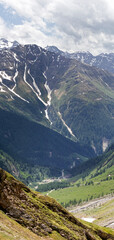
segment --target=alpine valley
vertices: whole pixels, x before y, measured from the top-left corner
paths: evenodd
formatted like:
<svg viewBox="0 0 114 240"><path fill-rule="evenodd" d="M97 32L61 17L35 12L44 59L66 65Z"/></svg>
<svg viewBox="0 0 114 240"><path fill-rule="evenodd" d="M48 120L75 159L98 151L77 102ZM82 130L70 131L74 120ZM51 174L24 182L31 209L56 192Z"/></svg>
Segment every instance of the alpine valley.
<svg viewBox="0 0 114 240"><path fill-rule="evenodd" d="M101 227L102 226L113 227L112 219L113 217L111 206L113 206L114 162L114 75L113 67L114 61L113 54L102 54L95 57L88 53L65 53L54 47L48 47L44 49L36 45L22 45L15 41L10 42L2 38L0 41L0 239L21 239L25 240L33 239L62 240L66 239L71 240L114 240L113 230ZM68 212L65 208L79 205L97 198L102 198L108 195L110 202L99 210L94 212L96 221L100 226L77 219L76 213L76 209L69 209L75 216ZM38 192L42 192L49 196L42 195Z"/></svg>

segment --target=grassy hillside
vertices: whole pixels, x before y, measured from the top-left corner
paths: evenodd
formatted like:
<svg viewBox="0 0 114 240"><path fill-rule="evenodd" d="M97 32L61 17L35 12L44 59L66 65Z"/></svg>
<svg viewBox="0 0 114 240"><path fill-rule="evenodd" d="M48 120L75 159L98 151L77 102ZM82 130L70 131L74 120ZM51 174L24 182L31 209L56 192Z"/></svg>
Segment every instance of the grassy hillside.
<svg viewBox="0 0 114 240"><path fill-rule="evenodd" d="M48 197L45 197L38 193L32 191L23 184L15 179L9 174L0 168L0 208L3 212L7 213L8 217L13 218L13 221L8 219L1 211L0 214L0 221L4 220L0 229L0 234L3 238L1 239L14 239L15 231L17 235L17 240L19 235L19 231L23 230L23 238L28 239L33 236L32 240L36 237L31 233L28 232L28 229L37 235L43 237L43 239L55 239L79 240L83 239L86 240L90 239L91 240L96 240L105 239L103 240L113 239L113 233L110 229L106 229L89 224L83 222L77 219L67 211L53 199ZM9 223L12 226L9 230ZM20 224L15 223L14 220ZM25 227L24 230L21 226ZM40 239L39 237L35 239Z"/></svg>
<svg viewBox="0 0 114 240"><path fill-rule="evenodd" d="M79 188L76 184L78 184L78 183L73 184L71 187L66 188L58 190L53 191L47 195L54 198L55 199L61 204L65 207L68 207L72 205L80 204L87 201L97 198L101 197L110 193L114 194L114 190L112 186L113 186L114 180L112 180L109 182L107 181L99 183L95 182L95 183L91 185L89 183L89 186L85 186L84 184L80 184L79 183Z"/></svg>
<svg viewBox="0 0 114 240"><path fill-rule="evenodd" d="M76 137L81 143L87 143L92 146L97 153L101 153L104 149L104 144L105 140L109 145L110 140L114 141L113 140L114 132L114 118L113 120L114 114L113 110L114 108L114 99L113 76L100 70L91 67L86 65L82 65L82 64L72 60L66 71L59 77L59 81L54 86L54 90L52 96L52 105L50 108L50 118L52 114L52 120L54 121L52 113L54 110L57 114L57 115L61 113L62 117L65 122L71 129L73 133ZM55 120L55 127L58 128L59 124L58 119L57 122ZM63 128L60 129L63 131ZM61 67L59 70L61 71Z"/></svg>
<svg viewBox="0 0 114 240"><path fill-rule="evenodd" d="M95 158L97 159L90 160L87 162L81 165L78 169L74 168L71 172L76 176L71 179L67 180L67 182L70 186L66 188L62 189L54 190L48 194L50 196L54 198L65 206L67 207L71 205L75 205L93 199L106 195L110 193L113 194L114 192L114 187L113 189L114 183L114 164L113 166L114 160L114 145L112 145L107 152L100 157Z"/></svg>
<svg viewBox="0 0 114 240"><path fill-rule="evenodd" d="M0 212L0 239L3 240L12 240L17 239L17 240L21 239L26 240L32 240L30 239L37 240L41 240L42 238L38 236L26 228L22 226L12 219L7 216L1 211ZM49 240L50 239L45 237L45 239Z"/></svg>

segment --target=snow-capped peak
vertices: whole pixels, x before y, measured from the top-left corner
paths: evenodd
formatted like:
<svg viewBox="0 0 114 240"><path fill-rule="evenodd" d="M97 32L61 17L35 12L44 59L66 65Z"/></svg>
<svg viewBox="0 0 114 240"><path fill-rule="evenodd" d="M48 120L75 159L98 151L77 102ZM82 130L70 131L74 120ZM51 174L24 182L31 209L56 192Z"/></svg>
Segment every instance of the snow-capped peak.
<svg viewBox="0 0 114 240"><path fill-rule="evenodd" d="M12 41L14 42L10 41L9 41L3 38L1 38L0 41L0 49L11 48L18 46L20 44L16 41Z"/></svg>

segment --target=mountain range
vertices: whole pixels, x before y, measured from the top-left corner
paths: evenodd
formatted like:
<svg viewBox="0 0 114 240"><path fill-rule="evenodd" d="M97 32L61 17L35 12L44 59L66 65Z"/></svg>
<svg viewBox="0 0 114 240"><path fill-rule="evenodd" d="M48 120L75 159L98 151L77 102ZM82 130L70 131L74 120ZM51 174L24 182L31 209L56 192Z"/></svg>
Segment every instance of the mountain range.
<svg viewBox="0 0 114 240"><path fill-rule="evenodd" d="M89 52L79 52L79 51L72 53L62 51L55 46L47 46L45 49L49 51L54 52L61 55L66 57L69 58L75 59L83 63L87 64L91 66L95 66L96 67L104 70L114 74L114 54L113 52L108 54L109 53L100 53L99 55L95 56L93 55Z"/></svg>
<svg viewBox="0 0 114 240"><path fill-rule="evenodd" d="M36 45L22 45L16 42L10 42L1 38L0 57L0 143L0 149L2 150L18 161L28 164L32 167L36 165L42 167L57 168L59 173L64 169L69 170L74 161L77 166L83 161L102 153L113 141L114 137L114 75L108 72L73 59L54 52L49 51Z"/></svg>

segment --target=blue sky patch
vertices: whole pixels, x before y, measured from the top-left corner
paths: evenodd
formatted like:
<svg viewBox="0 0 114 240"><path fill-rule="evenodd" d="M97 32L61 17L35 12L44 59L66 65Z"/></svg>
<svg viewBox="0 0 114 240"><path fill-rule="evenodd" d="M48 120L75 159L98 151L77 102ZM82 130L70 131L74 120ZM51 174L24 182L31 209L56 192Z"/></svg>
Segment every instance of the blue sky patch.
<svg viewBox="0 0 114 240"><path fill-rule="evenodd" d="M3 4L0 4L0 16L4 21L9 28L11 25L19 25L23 23L24 18L20 17L15 11L14 9L13 11L13 8L8 7L10 8L5 8Z"/></svg>

